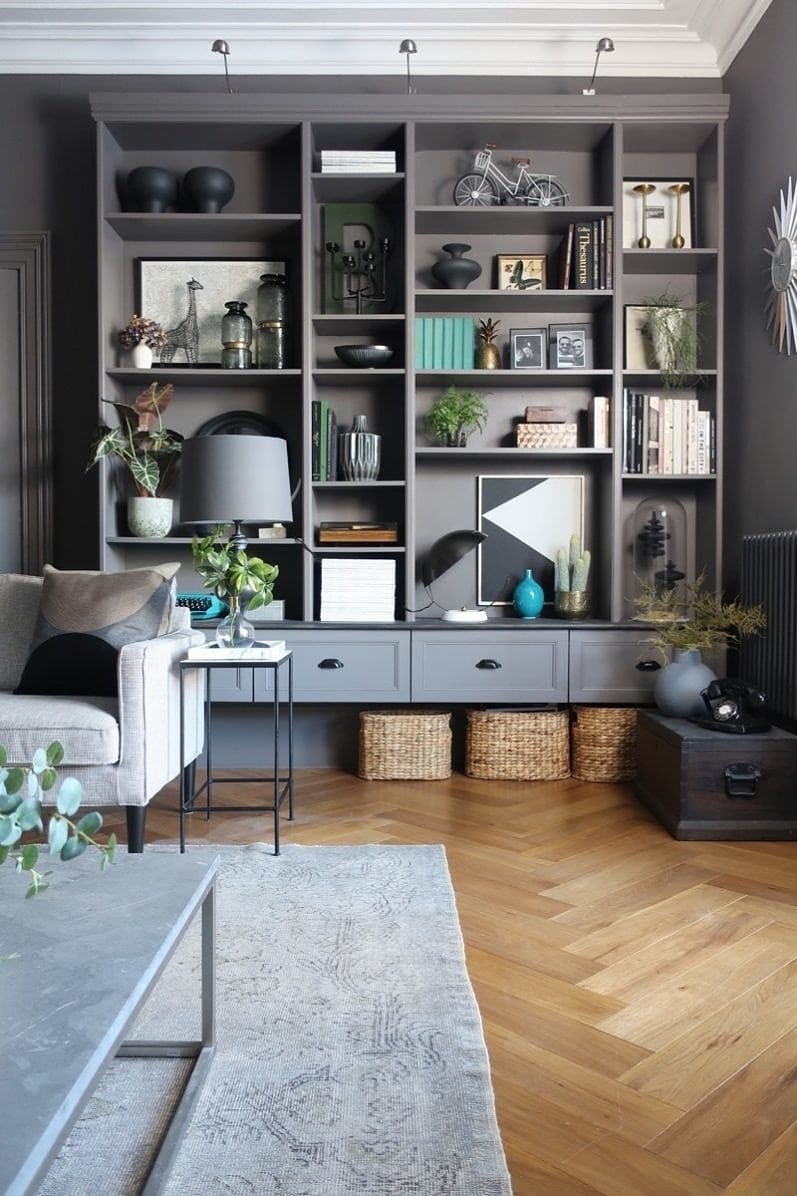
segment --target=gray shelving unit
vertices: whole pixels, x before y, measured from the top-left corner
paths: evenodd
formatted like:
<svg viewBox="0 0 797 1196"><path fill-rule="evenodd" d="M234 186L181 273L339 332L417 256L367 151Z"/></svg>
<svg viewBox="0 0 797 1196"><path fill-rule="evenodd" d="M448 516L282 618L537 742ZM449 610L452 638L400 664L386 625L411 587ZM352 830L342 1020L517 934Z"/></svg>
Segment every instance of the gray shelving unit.
<svg viewBox="0 0 797 1196"><path fill-rule="evenodd" d="M98 393L125 403L156 378L176 384L167 422L187 436L216 414L234 409L256 412L278 426L288 440L294 481L302 480L291 539L261 543L261 552L281 565L280 593L291 621L312 625L317 609L317 559L343 551L313 546L320 519L390 519L401 528L398 546L357 547L351 554L393 557L401 581L396 618L410 622L427 597L417 580L418 562L436 537L456 526L476 525L476 479L480 474L555 475L577 473L585 478L585 541L594 554L594 615L610 629L629 615L630 523L636 504L647 495L676 498L687 512L689 571L705 569L710 583L721 578L722 502L723 139L728 97L708 93L695 96L531 96L518 111L517 97L303 96L97 93L90 98L97 126L99 290ZM137 262L144 258L285 260L291 293L292 357L285 371L166 368L131 370L118 350L116 332L138 308ZM700 374L676 394L693 396L716 417L717 469L711 476L631 476L623 474L621 404L624 385L652 391L660 385L657 372L624 369L623 307L666 289L707 303ZM513 329L569 321L589 322L593 330L594 368L587 370L415 370L415 316L442 315L498 318L502 338ZM323 302L323 208L327 203L374 203L388 213L395 232L390 265L395 296L392 311L325 313ZM565 207L537 209L521 207L459 208L451 203L453 182L487 141L498 145L497 158L530 153L535 170L553 172L566 181L571 199ZM622 244L622 180L645 177L694 179L696 244L685 250L643 250ZM175 212L152 215L124 211L124 178L135 165L162 165L178 173L205 162L224 166L236 180L235 197L218 216ZM361 413L383 438L383 471L378 485L311 482L310 409L315 398L327 399L343 427ZM512 426L528 404L554 402L576 420L596 393L612 397L612 449L519 450L512 447ZM173 556L184 563L180 587L191 589L189 535L176 513L174 534L161 542L128 537L117 477L106 467L100 471L101 564L108 569L130 568ZM555 263L567 224L612 214L615 228L614 285L610 291L558 289ZM423 417L436 397L450 384L485 391L490 413L485 431L463 450L437 449L423 433ZM494 256L506 252L548 255L549 289L512 294L496 289ZM429 273L443 242L465 239L484 270L476 285L463 291L440 290ZM329 176L318 171L321 148L394 149L397 174ZM397 349L390 368L378 371L345 370L334 356L334 344L387 341ZM435 597L449 606L476 601L474 558L440 580Z"/></svg>

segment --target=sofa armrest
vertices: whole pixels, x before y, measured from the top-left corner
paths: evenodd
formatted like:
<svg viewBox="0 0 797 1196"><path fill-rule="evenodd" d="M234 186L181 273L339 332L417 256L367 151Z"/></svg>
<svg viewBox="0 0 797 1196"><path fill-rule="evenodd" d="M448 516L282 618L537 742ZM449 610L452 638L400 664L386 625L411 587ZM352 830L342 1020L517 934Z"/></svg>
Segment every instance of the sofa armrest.
<svg viewBox="0 0 797 1196"><path fill-rule="evenodd" d="M189 646L205 642L203 633L189 630L171 632L153 639L131 643L120 648L118 664L120 747L119 767L128 773L126 790L141 794L140 804L145 804L166 784L180 773L180 673L178 662L186 657ZM201 752L203 743L204 676L199 670L190 670L185 679L185 762L191 762Z"/></svg>

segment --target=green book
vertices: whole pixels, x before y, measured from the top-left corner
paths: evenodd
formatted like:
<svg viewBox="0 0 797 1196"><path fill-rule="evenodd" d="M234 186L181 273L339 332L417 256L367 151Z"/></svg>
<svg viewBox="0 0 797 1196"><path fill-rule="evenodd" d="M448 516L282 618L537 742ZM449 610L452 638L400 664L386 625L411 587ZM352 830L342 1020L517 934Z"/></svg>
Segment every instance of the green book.
<svg viewBox="0 0 797 1196"><path fill-rule="evenodd" d="M432 362L432 369L443 369L443 328L444 322L442 318L436 317L433 321Z"/></svg>
<svg viewBox="0 0 797 1196"><path fill-rule="evenodd" d="M327 480L328 476L329 444L328 413L329 405L328 400L320 400L320 425L319 430L320 434L319 455L319 468L320 480Z"/></svg>
<svg viewBox="0 0 797 1196"><path fill-rule="evenodd" d="M444 318L442 321L443 327L442 368L450 369L454 367L454 326L456 322L454 318Z"/></svg>
<svg viewBox="0 0 797 1196"><path fill-rule="evenodd" d="M475 323L472 317L463 317L464 333L464 344L463 369L473 370L475 363Z"/></svg>
<svg viewBox="0 0 797 1196"><path fill-rule="evenodd" d="M433 366L433 333L434 321L433 317L423 317L423 325L424 329L423 336L424 351L423 356L423 369L431 369Z"/></svg>
<svg viewBox="0 0 797 1196"><path fill-rule="evenodd" d="M425 322L422 317L416 317L414 323L415 345L414 361L416 369L424 369L424 330Z"/></svg>
<svg viewBox="0 0 797 1196"><path fill-rule="evenodd" d="M452 368L456 369L460 369L464 368L464 329L462 317L458 317L453 320L453 353Z"/></svg>

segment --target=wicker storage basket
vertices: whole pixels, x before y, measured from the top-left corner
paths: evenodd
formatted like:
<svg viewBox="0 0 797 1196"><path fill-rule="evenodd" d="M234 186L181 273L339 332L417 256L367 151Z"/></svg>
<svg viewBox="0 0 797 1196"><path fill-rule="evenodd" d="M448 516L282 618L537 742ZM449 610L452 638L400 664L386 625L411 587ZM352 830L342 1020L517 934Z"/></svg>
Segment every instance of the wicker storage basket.
<svg viewBox="0 0 797 1196"><path fill-rule="evenodd" d="M571 733L572 776L582 780L600 782L623 781L631 779L636 771L636 734L637 712L636 708L574 706L572 710Z"/></svg>
<svg viewBox="0 0 797 1196"><path fill-rule="evenodd" d="M469 710L467 716L466 775L484 779L553 780L570 776L569 756L568 711L511 711Z"/></svg>
<svg viewBox="0 0 797 1196"><path fill-rule="evenodd" d="M402 711L380 710L360 713L359 749L359 776L365 779L423 779L428 780L443 779L451 776L451 713L423 710Z"/></svg>

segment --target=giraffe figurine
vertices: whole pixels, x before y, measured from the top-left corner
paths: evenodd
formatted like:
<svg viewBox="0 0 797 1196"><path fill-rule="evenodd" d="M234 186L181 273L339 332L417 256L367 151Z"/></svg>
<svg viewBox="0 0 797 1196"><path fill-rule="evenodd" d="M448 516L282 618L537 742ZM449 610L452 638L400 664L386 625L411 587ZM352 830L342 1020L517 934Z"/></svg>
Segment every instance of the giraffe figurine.
<svg viewBox="0 0 797 1196"><path fill-rule="evenodd" d="M200 282L192 278L187 282L188 294L188 310L184 319L173 328L165 332L166 342L160 353L160 364L168 364L172 362L177 349L183 349L185 353L187 364L195 366L198 362L198 351L199 341L198 324L196 310L196 291L204 288Z"/></svg>

